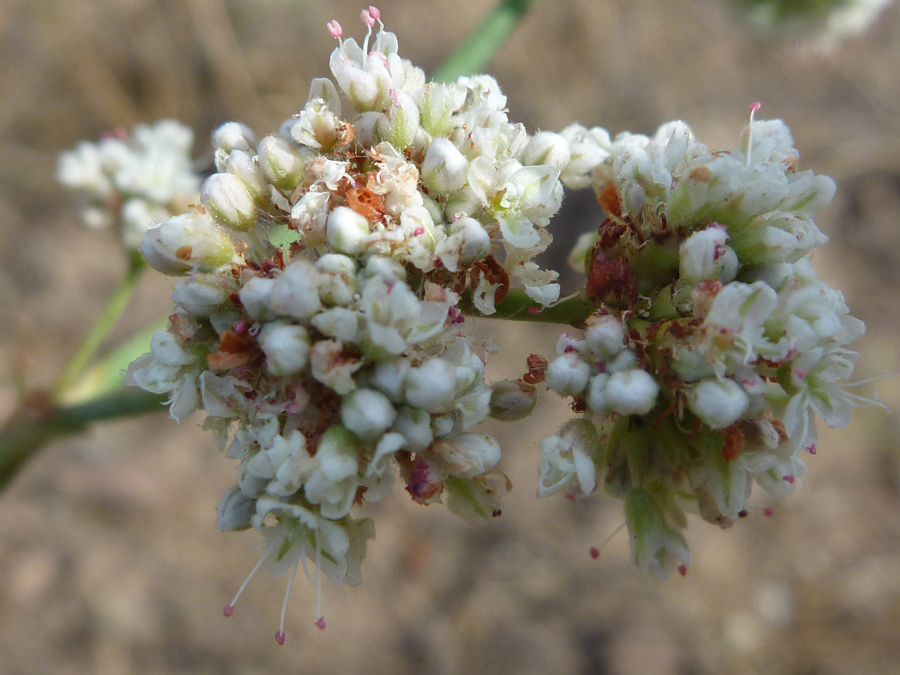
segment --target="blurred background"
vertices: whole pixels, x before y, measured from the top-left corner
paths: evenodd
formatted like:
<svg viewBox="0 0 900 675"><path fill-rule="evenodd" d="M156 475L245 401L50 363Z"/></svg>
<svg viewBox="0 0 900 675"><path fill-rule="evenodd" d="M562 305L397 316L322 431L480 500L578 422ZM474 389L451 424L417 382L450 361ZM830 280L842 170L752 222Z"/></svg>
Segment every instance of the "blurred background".
<svg viewBox="0 0 900 675"><path fill-rule="evenodd" d="M900 455L897 414L871 408L858 411L846 430L823 433L808 476L786 503L772 505L756 493L753 512L728 532L694 520L687 533L695 557L687 575L660 582L632 571L625 532L615 536L596 561L589 554L623 519L619 503L609 499L536 501L537 441L565 420L566 406L549 394L527 422L490 427L505 447L503 467L515 484L500 518L481 528L468 526L439 507L416 507L401 490L369 510L378 525L359 588L324 587L325 632L315 629L315 590L298 582L288 608L285 647L274 644L286 579L255 578L228 621L221 612L257 559L254 533L224 534L214 530L215 503L233 480L234 462L221 457L196 417L177 425L161 414L106 424L46 448L0 497L0 673L349 673L768 674L817 675L900 672ZM195 156L208 158L210 130L234 118L263 134L303 107L311 77L325 76L332 44L324 22L338 18L348 36L362 36L358 3L340 0L0 0L0 417L13 411L18 380L31 388L51 385L127 265L112 233L90 233L77 226L74 201L54 181L56 155L81 140L167 117L179 118L196 132ZM870 329L859 345L858 378L900 371L900 79L900 6L889 6L867 33L826 51L798 37L766 38L740 25L722 0L546 0L528 15L489 68L507 94L511 118L537 129L558 130L573 121L648 134L666 120L684 118L710 147L730 148L747 119L748 103L762 101L761 117L783 117L793 130L803 167L836 177L839 195L817 221L830 240L813 263ZM488 11L493 2L383 0L380 5L387 27L399 36L401 55L431 72ZM558 330L485 322L477 328L504 348L489 370L496 378L521 373L528 352L551 353ZM124 336L169 311L169 281L149 272L115 335ZM562 258L568 241L597 222L591 194L575 194L553 226ZM897 377L871 385L893 410L900 408Z"/></svg>

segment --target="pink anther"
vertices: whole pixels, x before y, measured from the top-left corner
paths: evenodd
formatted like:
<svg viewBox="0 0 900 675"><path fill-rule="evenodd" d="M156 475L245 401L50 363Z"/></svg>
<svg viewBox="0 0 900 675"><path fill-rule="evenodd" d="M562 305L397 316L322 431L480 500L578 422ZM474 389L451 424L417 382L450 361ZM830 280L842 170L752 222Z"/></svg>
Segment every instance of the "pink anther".
<svg viewBox="0 0 900 675"><path fill-rule="evenodd" d="M425 233L425 231L424 227L419 227L414 230L413 235L415 236L419 236Z"/></svg>
<svg viewBox="0 0 900 675"><path fill-rule="evenodd" d="M377 7L373 6L369 6L367 11L371 17L375 20L380 19L380 11Z"/></svg>
<svg viewBox="0 0 900 675"><path fill-rule="evenodd" d="M275 634L275 638L276 642L280 645L283 645L285 641L286 636L284 632L280 630Z"/></svg>
<svg viewBox="0 0 900 675"><path fill-rule="evenodd" d="M811 445L807 448L808 452L812 455L816 455L817 451L815 442Z"/></svg>
<svg viewBox="0 0 900 675"><path fill-rule="evenodd" d="M371 29L375 25L376 21L375 17L373 17L368 9L363 9L360 16L362 21L367 27Z"/></svg>
<svg viewBox="0 0 900 675"><path fill-rule="evenodd" d="M600 550L596 547L591 547L590 550L590 554L591 558L597 560L600 556Z"/></svg>
<svg viewBox="0 0 900 675"><path fill-rule="evenodd" d="M233 605L229 604L224 607L223 614L226 618L232 616L235 609Z"/></svg>
<svg viewBox="0 0 900 675"><path fill-rule="evenodd" d="M539 314L541 310L539 307L535 306L530 306L527 311L531 314L535 315Z"/></svg>
<svg viewBox="0 0 900 675"><path fill-rule="evenodd" d="M793 474L789 474L785 476L782 479L790 484L794 484L795 480L795 476Z"/></svg>
<svg viewBox="0 0 900 675"><path fill-rule="evenodd" d="M760 110L761 106L761 102L755 102L750 104L749 109L752 115L753 114L754 114Z"/></svg>
<svg viewBox="0 0 900 675"><path fill-rule="evenodd" d="M763 512L764 516L769 517L773 516L773 512L772 508L766 507L763 510Z"/></svg>
<svg viewBox="0 0 900 675"><path fill-rule="evenodd" d="M326 623L324 617L319 617L315 624L319 629L324 630L326 627Z"/></svg>
<svg viewBox="0 0 900 675"><path fill-rule="evenodd" d="M685 576L687 572L687 566L684 564L680 564L677 568L678 572L683 576Z"/></svg>
<svg viewBox="0 0 900 675"><path fill-rule="evenodd" d="M326 24L329 33L333 38L338 39L342 36L343 31L341 26L337 20L332 20Z"/></svg>

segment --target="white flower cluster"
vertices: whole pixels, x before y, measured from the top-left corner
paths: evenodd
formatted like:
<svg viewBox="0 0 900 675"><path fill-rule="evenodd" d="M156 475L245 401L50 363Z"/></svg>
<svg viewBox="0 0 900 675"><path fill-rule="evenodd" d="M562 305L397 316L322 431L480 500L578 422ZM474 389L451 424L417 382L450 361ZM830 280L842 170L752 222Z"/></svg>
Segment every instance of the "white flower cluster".
<svg viewBox="0 0 900 675"><path fill-rule="evenodd" d="M369 32L363 45L343 39L331 58L332 79L315 79L304 108L260 141L243 125L229 122L214 133L216 169L201 188L201 204L148 230L139 249L148 263L165 274L181 276L172 293L176 306L167 330L156 333L151 352L129 366L127 382L170 397L170 415L179 419L202 407L229 457L239 460L238 481L218 505L218 526L225 530L255 527L268 541L260 563L275 575L311 560L335 583L358 583L367 540L375 535L372 522L352 516L353 507L385 497L398 472L412 498L423 505L446 499L450 510L472 521L499 515L499 495L509 483L499 470L500 448L493 438L470 430L489 415L514 420L534 407L533 388L502 383L495 396L484 380L484 347L460 333L459 299L468 292L476 309L489 315L514 283L539 304L553 303L560 293L555 273L540 269L531 259L551 242L544 228L561 203L560 166L548 163L521 125L509 123L497 82L483 75L448 84L425 83L423 72L398 56L396 36L383 30L376 8L362 12ZM333 21L328 29L340 40L341 28Z"/></svg>
<svg viewBox="0 0 900 675"><path fill-rule="evenodd" d="M539 495L568 491L589 494L600 484L624 499L635 562L659 576L669 576L679 561L689 563L689 550L678 529L685 526L683 508L693 506L707 520L725 527L744 514L753 481L774 498L786 497L805 470L800 451L814 451L816 415L831 427L848 423L851 406L867 402L841 388L852 372L852 354L846 346L864 333L863 323L849 314L841 294L816 278L808 254L826 240L811 218L835 193L832 179L797 170L798 154L782 121L752 121L730 151L710 152L680 121L663 126L653 137L624 134L607 144L605 134L595 133L609 157L593 171L594 187L608 217L582 249L587 275L586 291L596 310L586 321L583 339L564 335L547 370L547 385L563 396L572 396L582 416L542 443Z"/></svg>
<svg viewBox="0 0 900 675"><path fill-rule="evenodd" d="M96 143L81 142L75 149L60 154L57 175L61 184L82 194L84 202L79 213L84 226L94 229L106 228L118 224L123 242L128 249L137 249L147 229L172 215L182 212L197 196L202 178L194 172L190 156L193 135L190 129L173 120L164 120L152 125L136 125L131 137L124 134L107 137Z"/></svg>

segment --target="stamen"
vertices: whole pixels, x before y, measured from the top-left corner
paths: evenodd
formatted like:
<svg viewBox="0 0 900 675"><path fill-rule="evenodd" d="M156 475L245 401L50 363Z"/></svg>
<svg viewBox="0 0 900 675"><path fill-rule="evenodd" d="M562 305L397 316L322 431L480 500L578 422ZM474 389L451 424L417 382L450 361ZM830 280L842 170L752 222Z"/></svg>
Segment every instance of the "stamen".
<svg viewBox="0 0 900 675"><path fill-rule="evenodd" d="M340 40L342 36L342 28L338 21L332 20L326 24L329 34L334 38Z"/></svg>
<svg viewBox="0 0 900 675"><path fill-rule="evenodd" d="M279 631L275 634L275 638L279 645L283 645L285 640L284 625L284 621L288 600L292 589L299 564L299 557L293 567L286 592L284 598Z"/></svg>
<svg viewBox="0 0 900 675"><path fill-rule="evenodd" d="M318 532L316 535L316 551L317 555L316 560L316 572L317 594L317 606L316 611L318 618L315 624L321 629L325 629L325 623L321 608L321 598L322 594L321 577L321 546L319 542Z"/></svg>
<svg viewBox="0 0 900 675"><path fill-rule="evenodd" d="M751 167L752 141L753 125L755 114L761 107L761 102L754 102L749 106L750 114L750 123L748 127L748 135L746 159L746 166Z"/></svg>
<svg viewBox="0 0 900 675"><path fill-rule="evenodd" d="M265 552L260 558L249 574L246 578L233 599L223 610L223 614L226 618L232 616L236 602L252 578L263 564L269 552Z"/></svg>
<svg viewBox="0 0 900 675"><path fill-rule="evenodd" d="M375 17L371 15L371 12L367 9L363 9L361 12L361 19L366 26L370 29L375 25L376 21Z"/></svg>

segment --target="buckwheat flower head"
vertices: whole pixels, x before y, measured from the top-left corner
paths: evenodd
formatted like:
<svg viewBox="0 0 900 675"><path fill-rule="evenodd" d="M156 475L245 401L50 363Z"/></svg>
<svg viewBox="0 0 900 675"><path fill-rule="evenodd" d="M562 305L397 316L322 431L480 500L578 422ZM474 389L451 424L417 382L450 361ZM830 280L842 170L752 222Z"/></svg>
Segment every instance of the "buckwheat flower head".
<svg viewBox="0 0 900 675"><path fill-rule="evenodd" d="M527 383L501 394L485 382L486 345L466 335L460 300L469 295L478 311L490 314L513 286L521 287L537 304L552 304L560 294L555 272L540 268L534 259L553 240L545 228L562 200L561 169L575 161L565 136L546 133L532 140L522 125L509 121L505 98L493 78L478 75L447 84L427 83L421 70L399 56L396 36L384 30L379 10L370 6L361 15L367 34L360 45L332 21L327 29L339 42L330 59L332 77L313 80L307 98L276 132L258 136L240 123L227 123L213 133L216 171L203 182L199 198L187 212L170 215L146 233L139 249L153 268L179 278L172 295L175 307L169 327L153 342L152 352L130 365L128 383L171 396L170 413L180 419L199 407L227 456L239 462L236 483L220 502L216 520L223 529L255 528L267 541L258 567L293 575L310 560L335 583L357 583L366 540L374 536L371 521L357 517L366 504L384 498L398 478L411 498L422 505L440 503L467 520L485 520L500 514L500 497L508 488L497 441L473 428L489 416L516 420L532 410L537 390ZM584 173L600 156L588 149L574 155Z"/></svg>
<svg viewBox="0 0 900 675"><path fill-rule="evenodd" d="M134 249L139 245L144 233L149 227L183 211L189 203L196 200L201 178L193 169L190 153L193 137L190 129L172 120L164 120L152 125L137 125L129 136L123 132L103 139L97 143L82 142L74 149L60 154L56 176L63 185L79 193L83 201L80 213L83 224L91 228L104 228L116 225L127 249Z"/></svg>
<svg viewBox="0 0 900 675"><path fill-rule="evenodd" d="M563 132L572 147L592 146L592 161L577 173L591 180L606 217L579 252L587 275L585 294L595 310L584 323L584 335L564 334L546 373L547 386L572 400L572 409L580 413L581 437L592 439L586 451L564 432L543 441L539 495L562 491L586 493L587 476L603 474L606 491L625 500L625 517L636 565L658 576L668 576L679 565L689 565L688 545L679 530L686 525L685 510L698 511L705 520L725 528L746 511L754 483L778 500L789 495L806 471L800 452L814 450L816 419L834 427L848 424L851 408L873 402L847 390L855 354L847 346L865 332L861 321L851 316L842 295L817 278L808 256L826 240L812 218L835 194L832 180L799 169L799 157L787 127L779 120L755 121L756 104L752 105L750 123L731 150L711 152L682 121L667 123L652 136L621 134L610 141L607 133L576 128Z"/></svg>

